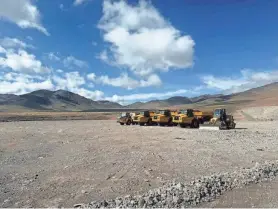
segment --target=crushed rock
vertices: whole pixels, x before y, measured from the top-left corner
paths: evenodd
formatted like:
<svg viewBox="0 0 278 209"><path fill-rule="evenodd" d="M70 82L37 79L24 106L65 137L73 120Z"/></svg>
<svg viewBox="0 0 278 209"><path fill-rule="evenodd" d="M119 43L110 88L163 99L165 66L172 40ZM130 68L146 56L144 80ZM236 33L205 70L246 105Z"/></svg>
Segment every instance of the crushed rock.
<svg viewBox="0 0 278 209"><path fill-rule="evenodd" d="M117 207L122 208L130 207L135 208L165 208L172 207L178 208L194 206L202 202L209 202L221 195L226 191L233 190L231 189L242 187L249 184L262 182L274 179L278 172L278 160L273 162L266 162L263 164L257 164L251 168L245 168L229 173L221 173L209 176L204 176L187 183L173 182L168 183L159 188L150 190L142 195L133 196L129 195L124 197L118 197L115 199L99 201L93 201L86 205L82 204L78 204L78 207L93 208L113 208Z"/></svg>

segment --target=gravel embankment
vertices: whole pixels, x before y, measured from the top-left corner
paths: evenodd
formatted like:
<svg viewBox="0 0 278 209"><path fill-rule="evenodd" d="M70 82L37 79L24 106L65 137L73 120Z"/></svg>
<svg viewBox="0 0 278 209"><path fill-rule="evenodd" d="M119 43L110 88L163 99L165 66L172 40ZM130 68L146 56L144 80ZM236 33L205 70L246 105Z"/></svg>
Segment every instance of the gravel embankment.
<svg viewBox="0 0 278 209"><path fill-rule="evenodd" d="M142 195L120 197L110 200L98 201L100 202L94 201L87 205L75 205L76 208L82 206L95 208L106 207L110 208L119 207L130 207L134 208L151 207L158 208L172 207L176 208L194 206L202 202L208 202L213 200L222 194L226 191L253 183L258 183L263 181L272 180L278 173L278 160L273 162L269 162L260 165L258 164L251 168L242 169L231 173L222 173L204 177L194 180L189 183L173 182L167 184L160 188L151 190L141 196Z"/></svg>
<svg viewBox="0 0 278 209"><path fill-rule="evenodd" d="M250 116L256 120L263 121L267 121L278 120L278 106L267 106L265 107L251 107L242 109L242 112L249 115Z"/></svg>

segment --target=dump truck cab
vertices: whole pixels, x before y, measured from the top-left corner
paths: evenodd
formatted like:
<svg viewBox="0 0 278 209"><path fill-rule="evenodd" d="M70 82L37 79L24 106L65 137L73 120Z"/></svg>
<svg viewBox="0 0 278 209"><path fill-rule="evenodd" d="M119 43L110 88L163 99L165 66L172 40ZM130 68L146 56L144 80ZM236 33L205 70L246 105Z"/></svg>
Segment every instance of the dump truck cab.
<svg viewBox="0 0 278 209"><path fill-rule="evenodd" d="M161 126L168 125L172 125L172 118L171 111L169 110L158 110L154 115L152 118L153 123Z"/></svg>
<svg viewBox="0 0 278 209"><path fill-rule="evenodd" d="M133 118L135 119L132 121L136 124L138 124L142 126L145 125L151 125L152 123L152 117L154 116L154 112L152 111L143 111L141 112Z"/></svg>
<svg viewBox="0 0 278 209"><path fill-rule="evenodd" d="M179 114L174 117L173 123L176 124L180 125L180 127L185 128L183 127L190 126L192 128L197 128L199 127L199 123L198 119L194 116L194 112L193 109L188 109L186 110L180 110Z"/></svg>
<svg viewBox="0 0 278 209"><path fill-rule="evenodd" d="M193 111L194 115L198 120L200 124L204 124L203 123L211 120L212 117L213 119L214 113L211 111L202 111L195 109Z"/></svg>
<svg viewBox="0 0 278 209"><path fill-rule="evenodd" d="M126 112L122 112L119 116L117 120L118 123L120 123L120 125L125 125L123 124L130 125L132 123L132 119L130 113Z"/></svg>

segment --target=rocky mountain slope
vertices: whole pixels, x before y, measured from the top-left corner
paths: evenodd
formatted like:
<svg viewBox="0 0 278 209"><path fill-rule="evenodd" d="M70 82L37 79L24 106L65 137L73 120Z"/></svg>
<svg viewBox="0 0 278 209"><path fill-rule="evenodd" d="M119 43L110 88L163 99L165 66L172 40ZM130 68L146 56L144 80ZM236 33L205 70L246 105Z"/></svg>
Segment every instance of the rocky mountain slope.
<svg viewBox="0 0 278 209"><path fill-rule="evenodd" d="M89 109L93 109L118 108L122 107L120 104L107 101L94 101L74 93L68 91L62 90L55 91L43 90L39 90L30 93L17 96L17 95L8 94L4 94L0 95L0 106L2 110L9 109L15 109L38 110L44 110L65 111L80 111Z"/></svg>

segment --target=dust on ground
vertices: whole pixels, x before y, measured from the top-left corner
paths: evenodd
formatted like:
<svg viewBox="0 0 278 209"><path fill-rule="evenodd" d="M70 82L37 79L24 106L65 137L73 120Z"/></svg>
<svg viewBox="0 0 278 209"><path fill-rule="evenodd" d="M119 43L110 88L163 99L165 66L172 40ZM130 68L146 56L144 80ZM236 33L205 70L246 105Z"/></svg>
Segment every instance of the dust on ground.
<svg viewBox="0 0 278 209"><path fill-rule="evenodd" d="M150 189L160 187L166 182L174 180L185 182L195 177L213 174L217 172L227 172L236 170L240 167L251 167L257 162L276 160L278 149L278 122L241 122L237 124L238 129L226 131L214 131L190 129L184 129L177 127L155 127L121 126L114 121L35 121L0 123L0 207L71 207L77 203L88 203L94 200L108 199L131 194L142 194Z"/></svg>

